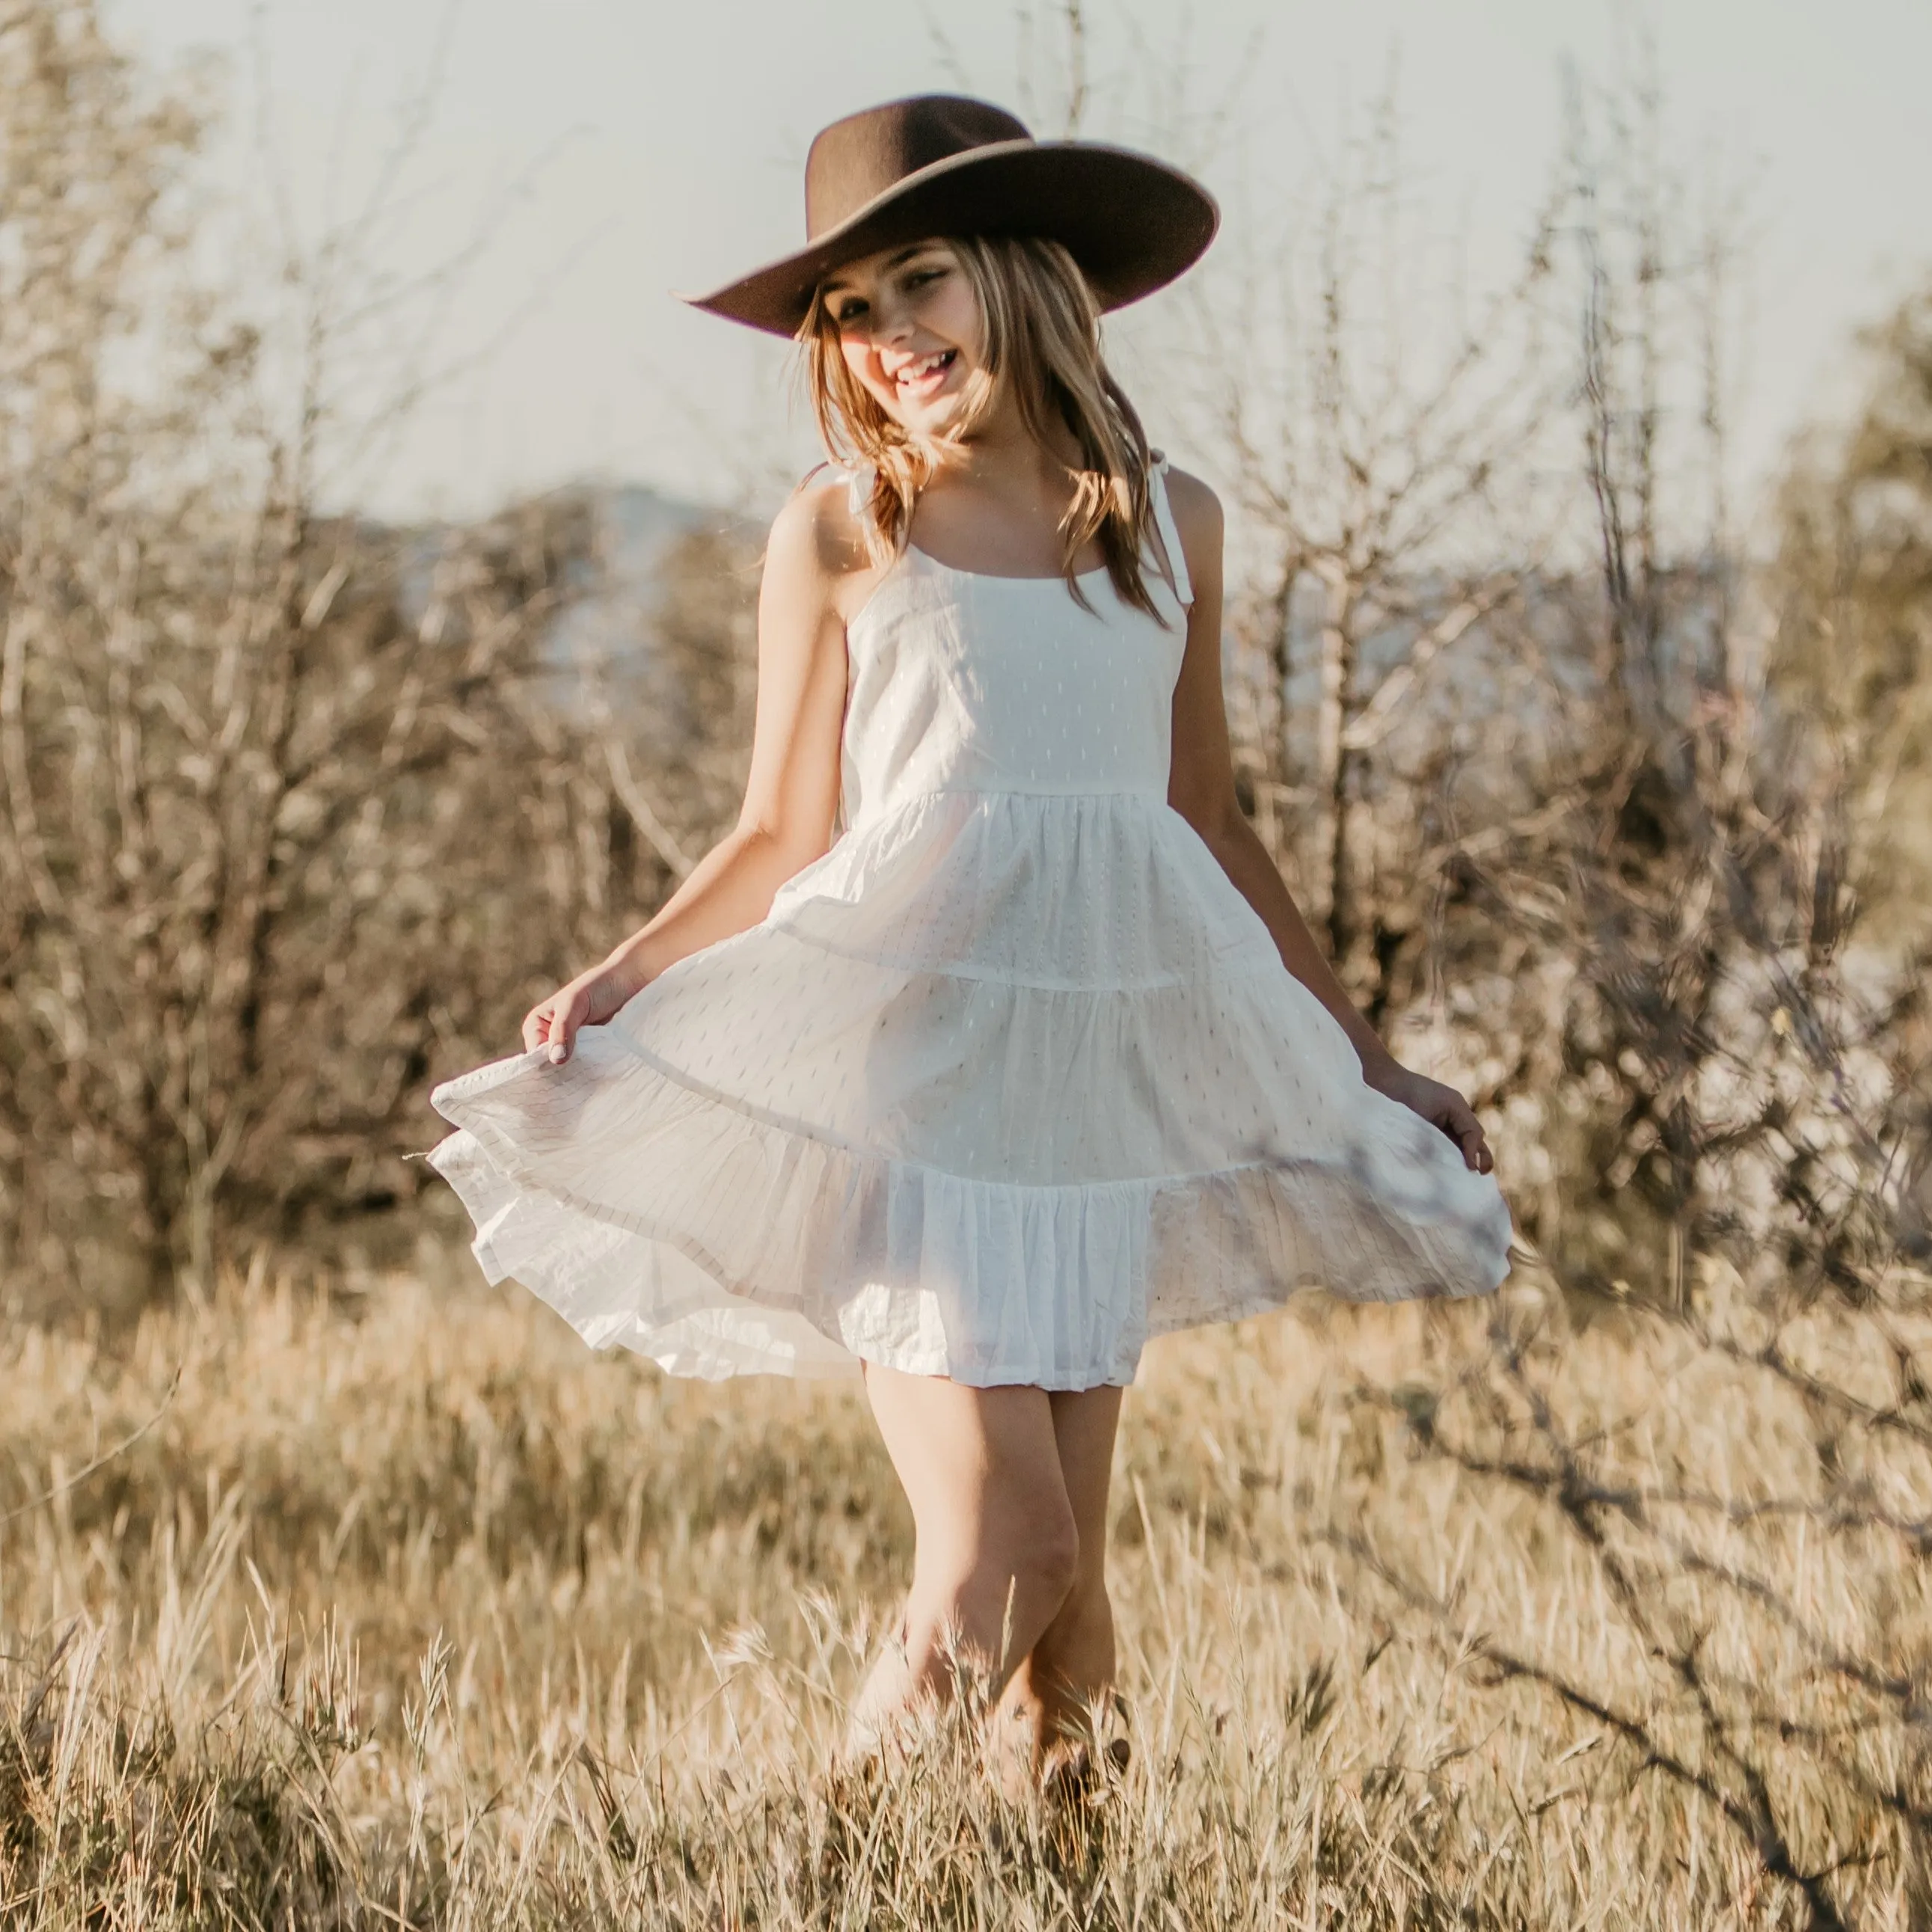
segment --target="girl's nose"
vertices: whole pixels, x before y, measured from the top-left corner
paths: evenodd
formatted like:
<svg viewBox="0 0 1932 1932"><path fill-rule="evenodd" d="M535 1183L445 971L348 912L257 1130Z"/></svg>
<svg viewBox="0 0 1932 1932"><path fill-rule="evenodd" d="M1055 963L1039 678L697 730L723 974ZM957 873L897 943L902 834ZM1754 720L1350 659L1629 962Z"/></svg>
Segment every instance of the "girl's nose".
<svg viewBox="0 0 1932 1932"><path fill-rule="evenodd" d="M882 344L896 344L908 339L914 327L914 318L908 304L889 298L874 302L872 317L874 339Z"/></svg>

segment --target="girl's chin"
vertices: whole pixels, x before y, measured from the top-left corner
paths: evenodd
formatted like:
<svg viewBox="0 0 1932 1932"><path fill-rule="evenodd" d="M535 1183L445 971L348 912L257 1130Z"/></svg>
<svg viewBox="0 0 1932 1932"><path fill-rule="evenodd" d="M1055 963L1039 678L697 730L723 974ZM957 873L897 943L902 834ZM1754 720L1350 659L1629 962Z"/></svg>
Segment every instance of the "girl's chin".
<svg viewBox="0 0 1932 1932"><path fill-rule="evenodd" d="M927 400L908 402L896 398L890 412L908 432L927 436L942 435L956 422L961 412L961 398L950 394Z"/></svg>

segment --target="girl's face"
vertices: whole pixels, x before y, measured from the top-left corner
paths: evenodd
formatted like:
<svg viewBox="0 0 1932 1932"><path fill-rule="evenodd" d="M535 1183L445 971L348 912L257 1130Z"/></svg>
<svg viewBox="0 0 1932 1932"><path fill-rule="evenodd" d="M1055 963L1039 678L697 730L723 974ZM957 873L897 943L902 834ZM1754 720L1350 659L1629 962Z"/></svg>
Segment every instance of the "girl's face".
<svg viewBox="0 0 1932 1932"><path fill-rule="evenodd" d="M983 353L984 325L980 305L956 255L943 241L931 240L880 251L841 266L825 284L821 298L837 328L848 368L890 416L909 432L923 439L941 434L958 413Z"/></svg>

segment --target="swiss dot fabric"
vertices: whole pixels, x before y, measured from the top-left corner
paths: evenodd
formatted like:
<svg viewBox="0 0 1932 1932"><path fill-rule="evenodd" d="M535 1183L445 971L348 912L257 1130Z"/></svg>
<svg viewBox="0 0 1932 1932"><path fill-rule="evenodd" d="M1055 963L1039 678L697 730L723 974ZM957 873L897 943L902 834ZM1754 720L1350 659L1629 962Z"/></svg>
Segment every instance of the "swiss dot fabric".
<svg viewBox="0 0 1932 1932"><path fill-rule="evenodd" d="M853 1373L860 1358L968 1383L1072 1389L1130 1382L1149 1334L1265 1310L1308 1282L1360 1300L1486 1292L1503 1278L1512 1226L1499 1190L1432 1126L1368 1088L1341 1028L1282 963L1264 926L1186 822L1166 804L1171 710L1190 595L1160 469L1156 513L1178 582L1149 574L1168 628L1118 601L1103 572L1084 577L1084 611L1060 580L975 576L908 549L850 626L839 838L779 891L765 920L668 968L555 1068L540 1051L501 1060L438 1087L433 1102L457 1128L430 1156L470 1208L485 1272L525 1282L597 1346L626 1345L681 1375Z"/></svg>

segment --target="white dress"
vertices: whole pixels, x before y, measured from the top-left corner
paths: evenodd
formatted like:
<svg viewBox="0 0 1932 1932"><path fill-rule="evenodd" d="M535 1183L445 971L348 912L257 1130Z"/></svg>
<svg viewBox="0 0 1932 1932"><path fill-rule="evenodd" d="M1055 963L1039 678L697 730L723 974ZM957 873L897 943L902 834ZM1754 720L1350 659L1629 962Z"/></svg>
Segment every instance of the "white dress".
<svg viewBox="0 0 1932 1932"><path fill-rule="evenodd" d="M1264 926L1167 797L1172 703L1191 597L1160 465L1153 479L1158 530L1180 581L1148 578L1169 628L1118 600L1104 571L1083 577L1084 611L1061 580L968 574L906 549L850 625L839 837L779 891L763 922L670 966L554 1067L540 1049L490 1064L436 1088L433 1103L457 1128L430 1156L470 1209L485 1273L525 1283L596 1346L626 1345L680 1375L854 1373L858 1358L968 1383L1071 1389L1130 1382L1149 1335L1265 1310L1310 1282L1358 1300L1490 1292L1506 1274L1512 1223L1494 1179L1472 1172L1442 1132L1368 1087L1341 1027L1283 964Z"/></svg>

